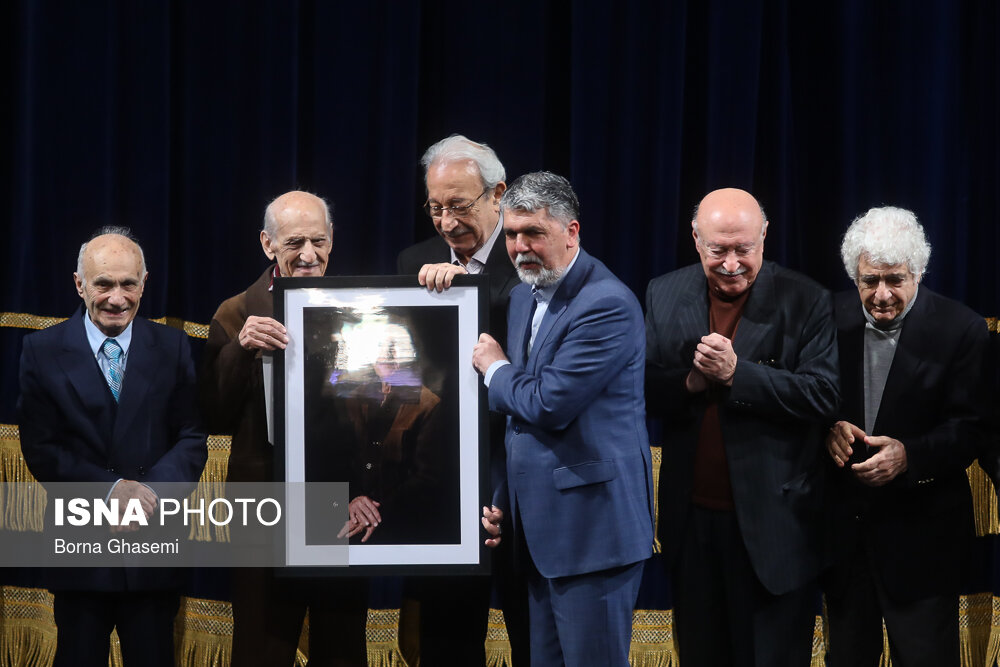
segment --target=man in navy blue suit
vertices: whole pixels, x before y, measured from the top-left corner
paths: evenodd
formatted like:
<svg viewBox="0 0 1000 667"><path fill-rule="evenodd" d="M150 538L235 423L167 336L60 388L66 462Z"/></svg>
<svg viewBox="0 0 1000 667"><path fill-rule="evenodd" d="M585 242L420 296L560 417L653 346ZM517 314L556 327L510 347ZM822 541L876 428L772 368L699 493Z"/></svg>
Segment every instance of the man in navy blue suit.
<svg viewBox="0 0 1000 667"><path fill-rule="evenodd" d="M645 420L643 381L645 354L642 311L633 293L602 264L579 247L579 200L566 179L546 171L519 177L502 197L506 248L523 284L512 290L508 318L507 355L492 337L482 333L472 360L488 388L490 408L508 415L506 480L494 496L494 508L483 508L489 546L498 545L502 521L506 519L517 556L528 577L532 665L627 665L633 609L645 560L651 555L653 510L651 463Z"/></svg>
<svg viewBox="0 0 1000 667"><path fill-rule="evenodd" d="M19 427L24 458L33 475L41 482L90 482L106 484L110 499L117 499L122 507L137 498L148 519L158 503L157 483L197 481L207 458L206 437L200 427L195 402L195 378L186 334L136 317L147 274L142 251L126 228L106 227L81 247L74 281L85 306L68 320L25 338L20 365ZM174 667L173 622L178 608L177 571L166 568L80 568L48 571L58 635L54 667L106 667L112 630L117 627L125 665Z"/></svg>

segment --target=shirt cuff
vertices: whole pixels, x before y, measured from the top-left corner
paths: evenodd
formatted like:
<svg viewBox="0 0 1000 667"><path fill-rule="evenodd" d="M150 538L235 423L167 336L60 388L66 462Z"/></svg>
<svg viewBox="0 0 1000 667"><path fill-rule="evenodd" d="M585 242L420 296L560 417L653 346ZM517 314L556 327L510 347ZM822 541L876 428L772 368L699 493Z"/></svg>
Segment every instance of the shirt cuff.
<svg viewBox="0 0 1000 667"><path fill-rule="evenodd" d="M105 503L108 504L110 500L112 494L119 483L123 481L123 478L118 478L111 487L106 495L105 499Z"/></svg>
<svg viewBox="0 0 1000 667"><path fill-rule="evenodd" d="M509 361L505 359L501 359L492 363L487 370L484 376L484 385L488 388L494 373L501 367L505 365L510 365Z"/></svg>
<svg viewBox="0 0 1000 667"><path fill-rule="evenodd" d="M114 490L120 482L124 481L124 478L120 478L116 480L108 492L105 498L105 504L109 503L112 493L113 495ZM150 490L158 500L158 495L153 488L146 484L140 482L140 484Z"/></svg>

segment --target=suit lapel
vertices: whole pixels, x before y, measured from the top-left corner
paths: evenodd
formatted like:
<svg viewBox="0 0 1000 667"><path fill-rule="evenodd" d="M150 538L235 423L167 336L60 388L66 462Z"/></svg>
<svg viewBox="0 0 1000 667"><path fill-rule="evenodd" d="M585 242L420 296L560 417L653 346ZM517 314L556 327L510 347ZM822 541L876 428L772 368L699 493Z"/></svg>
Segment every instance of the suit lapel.
<svg viewBox="0 0 1000 667"><path fill-rule="evenodd" d="M897 345L883 391L881 405L890 404L895 397L905 394L908 385L916 378L922 377L924 362L917 350L922 341L933 340L933 332L927 330L923 323L934 322L934 310L932 300L926 296L921 298L918 291L917 300L904 320ZM873 429L873 435L886 433L881 411L876 417Z"/></svg>
<svg viewBox="0 0 1000 667"><path fill-rule="evenodd" d="M66 374L77 393L83 405L92 413L108 409L114 401L106 380L96 360L88 340L82 317L85 316L82 310L70 320L66 329L58 361L59 366Z"/></svg>
<svg viewBox="0 0 1000 667"><path fill-rule="evenodd" d="M692 274L692 279L680 292L677 296L676 320L671 326L675 326L679 329L681 334L680 339L691 346L689 357L693 358L694 348L702 337L709 334L709 320L707 294L704 275L699 264L699 271Z"/></svg>
<svg viewBox="0 0 1000 667"><path fill-rule="evenodd" d="M548 305L548 308L542 318L532 346L532 352L528 357L527 371L533 375L538 366L540 354L537 354L542 348L550 332L555 324L565 311L568 305L568 299L563 298L559 299L557 294ZM527 329L529 337L530 335L530 321Z"/></svg>
<svg viewBox="0 0 1000 667"><path fill-rule="evenodd" d="M510 360L516 367L525 368L525 350L527 338L530 333L530 319L533 309L534 299L526 286L514 290L511 294L509 306L508 337L508 348L507 353Z"/></svg>
<svg viewBox="0 0 1000 667"><path fill-rule="evenodd" d="M118 405L118 413L114 430L113 443L119 443L144 403L150 386L155 382L157 372L162 366L158 362L158 352L151 324L137 317L133 322L132 338ZM123 443L128 445L133 443Z"/></svg>
<svg viewBox="0 0 1000 667"><path fill-rule="evenodd" d="M578 257L574 265L558 287L550 302L536 334L532 349L533 353L528 358L528 371L533 373L539 362L539 355L535 353L542 349L555 324L565 312L570 302L579 292L583 285L587 282L594 267L594 263L591 257L580 247Z"/></svg>
<svg viewBox="0 0 1000 667"><path fill-rule="evenodd" d="M499 299L501 295L507 294L520 282L507 251L504 237L501 231L501 236L497 239L488 256L485 268L487 274L495 276L505 276L505 280L490 280L491 296L494 301ZM502 217L500 222L502 226Z"/></svg>
<svg viewBox="0 0 1000 667"><path fill-rule="evenodd" d="M775 289L770 264L765 262L762 267L748 297L733 340L733 348L737 358L757 362L772 363L776 360L762 358L765 353L764 344L774 330L774 317Z"/></svg>
<svg viewBox="0 0 1000 667"><path fill-rule="evenodd" d="M246 314L261 317L273 317L273 302L272 293L269 289L272 280L275 265L273 263L258 279L246 292Z"/></svg>

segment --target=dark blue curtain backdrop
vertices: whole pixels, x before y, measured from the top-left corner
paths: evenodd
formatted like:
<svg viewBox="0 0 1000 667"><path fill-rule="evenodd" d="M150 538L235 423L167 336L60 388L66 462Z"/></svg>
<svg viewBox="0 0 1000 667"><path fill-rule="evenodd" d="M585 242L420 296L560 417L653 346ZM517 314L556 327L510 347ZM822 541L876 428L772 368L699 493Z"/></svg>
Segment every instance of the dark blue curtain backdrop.
<svg viewBox="0 0 1000 667"><path fill-rule="evenodd" d="M849 286L838 258L839 239L851 218L875 205L895 204L916 210L934 246L926 283L988 315L998 315L998 251L1000 3L946 0L812 3L792 0L571 2L559 0L520 3L290 0L172 2L11 0L0 9L5 97L2 114L4 233L0 311L65 316L79 303L70 280L80 242L100 223L132 225L145 246L150 276L142 306L144 314L208 322L219 301L245 288L266 264L257 239L264 206L275 195L297 187L317 192L333 202L336 225L333 274L390 274L398 250L434 232L418 206L425 200L418 156L432 142L456 131L494 146L512 177L546 168L569 176L581 198L583 244L642 296L649 278L696 260L689 229L690 210L707 190L733 184L757 194L772 219L764 254L838 289ZM21 330L1 328L0 422L12 423Z"/></svg>

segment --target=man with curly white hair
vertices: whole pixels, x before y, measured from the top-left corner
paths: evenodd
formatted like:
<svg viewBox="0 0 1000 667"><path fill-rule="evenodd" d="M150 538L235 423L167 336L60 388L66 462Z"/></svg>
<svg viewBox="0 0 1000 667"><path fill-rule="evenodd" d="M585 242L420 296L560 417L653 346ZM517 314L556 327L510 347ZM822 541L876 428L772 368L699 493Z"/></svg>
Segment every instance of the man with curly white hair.
<svg viewBox="0 0 1000 667"><path fill-rule="evenodd" d="M958 595L963 554L973 533L971 493L965 472L982 442L983 362L988 343L986 321L970 309L921 285L932 248L912 211L888 206L872 209L851 223L840 250L845 267L858 288L835 296L842 402L839 419L830 429L825 445L833 465L830 488L833 565L825 580L829 628L828 666L878 665L883 646L882 621L887 629L893 666L959 666Z"/></svg>

